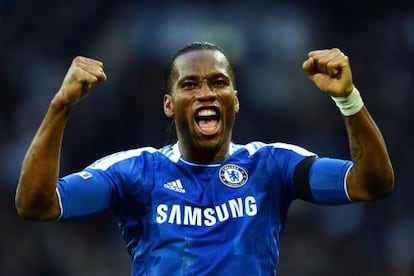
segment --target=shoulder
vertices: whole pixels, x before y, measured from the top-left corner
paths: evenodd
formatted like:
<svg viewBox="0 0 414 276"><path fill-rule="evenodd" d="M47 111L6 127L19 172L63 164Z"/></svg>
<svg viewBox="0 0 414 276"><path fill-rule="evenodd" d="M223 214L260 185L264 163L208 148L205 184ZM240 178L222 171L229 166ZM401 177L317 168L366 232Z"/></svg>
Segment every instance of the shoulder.
<svg viewBox="0 0 414 276"><path fill-rule="evenodd" d="M150 154L151 155L159 151L158 150L158 149L151 147L141 147L143 148L132 149L118 152L107 155L104 157L99 159L93 163L88 167L91 169L96 169L105 170L114 165L118 163L136 158Z"/></svg>
<svg viewBox="0 0 414 276"><path fill-rule="evenodd" d="M150 147L144 147L122 151L110 154L104 157L99 159L89 166L89 168L94 169L98 169L105 170L114 165L120 163L124 164L127 162L133 163L135 166L137 162L145 162L146 160L151 161L158 158L160 159L165 158L170 161L174 162L178 162L181 155L178 148L178 143L175 144L167 145L160 148Z"/></svg>
<svg viewBox="0 0 414 276"><path fill-rule="evenodd" d="M275 152L279 151L282 152L289 152L305 156L311 156L316 154L300 146L292 144L280 142L270 143L266 143L259 141L254 141L247 144L232 144L230 152L231 154L235 153L239 151L248 151L249 155L253 155L257 153L262 151Z"/></svg>

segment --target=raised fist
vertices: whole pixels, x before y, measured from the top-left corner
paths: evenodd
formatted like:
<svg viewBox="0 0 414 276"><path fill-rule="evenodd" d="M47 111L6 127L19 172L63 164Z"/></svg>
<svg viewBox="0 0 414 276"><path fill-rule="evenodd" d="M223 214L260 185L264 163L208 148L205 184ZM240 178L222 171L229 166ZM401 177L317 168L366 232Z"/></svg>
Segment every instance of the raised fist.
<svg viewBox="0 0 414 276"><path fill-rule="evenodd" d="M103 63L99 61L85 57L79 56L74 58L71 65L68 70L60 88L58 92L58 96L63 103L69 105L73 105L88 94L91 90L98 82L103 81L107 79L106 75L103 69Z"/></svg>

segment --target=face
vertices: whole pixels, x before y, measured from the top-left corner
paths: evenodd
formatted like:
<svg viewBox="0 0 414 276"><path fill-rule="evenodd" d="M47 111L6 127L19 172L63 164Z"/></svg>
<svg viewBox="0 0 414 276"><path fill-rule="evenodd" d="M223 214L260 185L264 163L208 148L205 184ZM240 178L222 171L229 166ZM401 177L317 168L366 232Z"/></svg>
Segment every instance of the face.
<svg viewBox="0 0 414 276"><path fill-rule="evenodd" d="M182 55L176 58L171 93L164 96L164 110L166 115L175 119L176 127L181 153L190 160L199 161L207 157L215 161L223 160L227 155L236 113L239 111L239 102L228 69L229 65L227 59L219 50L196 50Z"/></svg>

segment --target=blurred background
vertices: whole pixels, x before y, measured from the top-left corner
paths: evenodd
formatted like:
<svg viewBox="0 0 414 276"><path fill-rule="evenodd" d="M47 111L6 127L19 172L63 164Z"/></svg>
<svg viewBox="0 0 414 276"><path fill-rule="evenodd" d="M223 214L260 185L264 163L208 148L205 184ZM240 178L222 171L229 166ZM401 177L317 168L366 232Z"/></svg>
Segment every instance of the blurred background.
<svg viewBox="0 0 414 276"><path fill-rule="evenodd" d="M414 6L400 1L347 0L335 5L328 1L171 1L94 0L48 1L0 0L0 215L2 219L0 230L0 275L55 275L59 276L86 275L130 275L130 261L120 235L109 213L87 222L59 224L27 222L17 217L14 206L14 193L23 156L54 94L60 84L74 56L83 55L104 61L108 80L98 85L90 96L73 108L65 135L61 166L62 175L80 170L98 158L116 151L150 145L157 147L162 145L169 120L164 117L162 107L164 69L169 59L178 48L191 41L211 41L223 47L234 61L241 106L234 133L234 142L243 143L253 140L269 142L281 141L300 145L323 156L349 158L347 139L342 118L331 100L313 86L300 67L311 49L339 47L350 57L354 80L386 140L395 170L396 188L392 195L376 202L334 207L323 207L297 201L291 207L281 247L279 276L302 275L414 275L414 195L412 155L414 151L412 95L414 88Z"/></svg>

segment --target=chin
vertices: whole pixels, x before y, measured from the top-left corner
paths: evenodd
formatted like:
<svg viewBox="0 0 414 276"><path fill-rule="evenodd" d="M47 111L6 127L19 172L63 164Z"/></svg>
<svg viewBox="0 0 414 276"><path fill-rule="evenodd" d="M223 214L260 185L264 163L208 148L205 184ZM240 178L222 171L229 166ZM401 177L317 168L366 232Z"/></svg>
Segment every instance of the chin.
<svg viewBox="0 0 414 276"><path fill-rule="evenodd" d="M197 149L201 151L218 151L221 147L222 143L217 142L219 141L215 141L209 140L211 141L200 141L196 142L197 146Z"/></svg>
<svg viewBox="0 0 414 276"><path fill-rule="evenodd" d="M227 141L230 141L231 132L230 134L226 132L224 134L222 131L218 131L213 135L209 135L211 136L201 134L200 132L194 134L192 144L196 145L196 149L202 151L206 152L207 151L211 152L215 152L223 150L223 147L229 146L227 145Z"/></svg>

